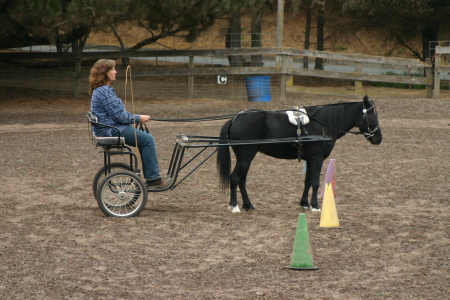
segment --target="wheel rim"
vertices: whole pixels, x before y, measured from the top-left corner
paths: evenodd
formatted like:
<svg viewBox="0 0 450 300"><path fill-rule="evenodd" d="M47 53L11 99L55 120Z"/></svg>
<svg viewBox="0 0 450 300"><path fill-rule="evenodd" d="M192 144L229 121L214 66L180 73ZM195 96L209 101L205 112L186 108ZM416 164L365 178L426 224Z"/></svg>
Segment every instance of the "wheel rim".
<svg viewBox="0 0 450 300"><path fill-rule="evenodd" d="M105 167L102 167L96 174L94 177L93 183L92 187L94 196L95 198L97 195L97 191L100 184L105 177ZM132 168L128 164L114 162L110 164L111 172L123 170L128 171L132 171Z"/></svg>
<svg viewBox="0 0 450 300"><path fill-rule="evenodd" d="M142 182L138 177L131 173L124 173L122 172L118 174L114 174L106 179L106 181L101 184L99 192L99 200L101 205L106 210L108 215L123 217L132 216L139 213L146 201L146 193L141 191L146 190Z"/></svg>

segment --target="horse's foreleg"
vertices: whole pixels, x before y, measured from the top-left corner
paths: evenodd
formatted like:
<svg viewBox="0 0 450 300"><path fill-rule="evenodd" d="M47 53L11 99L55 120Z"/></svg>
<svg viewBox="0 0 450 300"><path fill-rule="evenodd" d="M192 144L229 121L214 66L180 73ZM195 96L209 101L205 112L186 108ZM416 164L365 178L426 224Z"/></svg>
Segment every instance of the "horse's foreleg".
<svg viewBox="0 0 450 300"><path fill-rule="evenodd" d="M304 186L304 190L301 198L300 205L301 207L305 209L309 209L308 196L311 185L311 168L308 167L305 175ZM309 165L308 162L307 165Z"/></svg>
<svg viewBox="0 0 450 300"><path fill-rule="evenodd" d="M323 159L318 159L312 163L311 172L311 180L312 192L311 201L312 211L320 211L320 208L318 204L318 192L320 185L320 175L323 163Z"/></svg>

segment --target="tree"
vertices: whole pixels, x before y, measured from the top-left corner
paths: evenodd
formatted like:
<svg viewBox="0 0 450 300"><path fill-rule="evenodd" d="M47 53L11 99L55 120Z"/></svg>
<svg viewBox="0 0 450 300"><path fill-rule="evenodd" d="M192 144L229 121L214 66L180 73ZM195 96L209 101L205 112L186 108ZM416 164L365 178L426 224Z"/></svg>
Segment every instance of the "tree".
<svg viewBox="0 0 450 300"><path fill-rule="evenodd" d="M262 16L263 8L261 7L260 9L255 12L252 16L251 23L251 47L254 48L262 47ZM262 55L252 55L251 58L251 66L257 67L261 67L263 64L262 59Z"/></svg>
<svg viewBox="0 0 450 300"><path fill-rule="evenodd" d="M131 0L3 0L0 4L0 48L23 47L37 45L56 45L59 52L63 50L62 44L70 44L73 51L80 51L84 46L89 34L93 30L100 30L117 24L119 19L124 21L126 16L127 7Z"/></svg>
<svg viewBox="0 0 450 300"><path fill-rule="evenodd" d="M0 48L22 47L31 45L46 44L51 40L54 34L53 30L54 24L57 24L61 11L59 6L51 1L4 0L0 2Z"/></svg>
<svg viewBox="0 0 450 300"><path fill-rule="evenodd" d="M262 45L261 39L262 19L262 11L264 3L270 5L270 1L262 0L249 0L245 1L241 1L241 5L232 6L231 12L228 19L228 26L226 32L225 48L240 48L241 46L242 37L241 18L246 12L252 16L251 32L251 47L261 47ZM229 56L228 59L231 67L241 67L244 63L244 58L241 56ZM254 55L251 59L250 65L258 66L262 64L262 56Z"/></svg>
<svg viewBox="0 0 450 300"><path fill-rule="evenodd" d="M325 16L325 1L317 1L317 25L316 48L319 52L324 50L324 43L325 39L324 38ZM315 69L318 70L323 70L324 66L324 62L322 58L317 57L315 63Z"/></svg>
<svg viewBox="0 0 450 300"><path fill-rule="evenodd" d="M234 15L230 16L228 20L228 25L225 37L225 48L241 48L242 42L241 44L242 38L241 19L242 13L238 10ZM231 67L242 67L244 60L242 56L228 56L229 63Z"/></svg>
<svg viewBox="0 0 450 300"><path fill-rule="evenodd" d="M176 36L184 38L188 41L194 41L200 33L212 26L217 19L247 8L262 0L137 0L0 0L0 48L24 47L34 45L51 45L56 44L58 49L62 49L61 44L72 44L73 52L82 49L90 32L101 30L111 30L121 42L116 28L125 22L132 22L148 30L150 36L136 43L130 49L139 49L168 36Z"/></svg>
<svg viewBox="0 0 450 300"><path fill-rule="evenodd" d="M272 13L274 8L274 3L270 0L266 0L260 3L260 7L256 6L254 10L252 10L251 29L251 47L262 47L262 32L263 14L263 10L266 6ZM251 55L251 61L250 65L252 66L259 67L263 66L262 55Z"/></svg>
<svg viewBox="0 0 450 300"><path fill-rule="evenodd" d="M316 37L316 50L323 51L325 43L325 27L326 23L325 14L325 0L294 0L292 1L294 15L302 8L306 10L305 36L304 45L304 49L310 49L310 43L312 20L313 12L317 16L316 19L317 28ZM315 58L315 69L323 70L324 64L323 58ZM303 68L308 69L309 65L309 58L305 56L303 59Z"/></svg>
<svg viewBox="0 0 450 300"><path fill-rule="evenodd" d="M199 0L170 0L162 1L154 0L150 1L146 0L133 1L133 3L130 7L130 13L137 24L143 27L149 32L150 36L135 44L131 49L138 49L153 43L162 38L169 36L175 36L182 37L189 41L195 40L201 32L211 27L216 19L226 14L229 10L228 8L229 0L219 0L215 1Z"/></svg>
<svg viewBox="0 0 450 300"><path fill-rule="evenodd" d="M310 39L311 31L312 13L312 9L311 5L313 0L309 0L307 1L306 10L306 15L305 32L304 37L305 35L304 44L304 49L310 49ZM305 56L303 58L303 68L308 70L309 66L309 57Z"/></svg>
<svg viewBox="0 0 450 300"><path fill-rule="evenodd" d="M429 57L434 56L434 52L430 48L430 41L438 41L442 29L444 24L450 24L450 20L448 16L450 13L450 2L447 0L380 0L376 1L370 0L343 0L342 11L352 17L354 21L359 27L368 28L375 28L383 30L389 38L396 41L410 50L413 55L424 61ZM411 45L411 41L420 35L422 47L421 51L415 47Z"/></svg>

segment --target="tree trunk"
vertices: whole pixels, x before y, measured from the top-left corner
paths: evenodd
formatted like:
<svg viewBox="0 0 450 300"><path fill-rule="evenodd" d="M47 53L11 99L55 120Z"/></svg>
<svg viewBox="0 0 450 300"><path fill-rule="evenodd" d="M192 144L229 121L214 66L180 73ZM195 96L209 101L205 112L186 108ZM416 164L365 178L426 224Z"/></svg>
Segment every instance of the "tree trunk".
<svg viewBox="0 0 450 300"><path fill-rule="evenodd" d="M261 35L262 27L262 8L256 12L252 17L251 32L251 45L252 49L254 47L258 48L262 47L262 39ZM252 55L251 58L251 66L260 67L263 65L262 60L262 55Z"/></svg>
<svg viewBox="0 0 450 300"><path fill-rule="evenodd" d="M325 3L326 2L322 1L318 3L317 28L317 44L316 46L318 51L323 51L324 49L324 37L325 15ZM323 70L324 66L323 65L323 58L316 58L315 67L316 70Z"/></svg>
<svg viewBox="0 0 450 300"><path fill-rule="evenodd" d="M229 19L229 24L226 35L226 48L241 48L241 15L239 12L236 16ZM241 67L242 65L243 60L242 56L229 56L228 58L230 66L233 67Z"/></svg>
<svg viewBox="0 0 450 300"><path fill-rule="evenodd" d="M305 49L309 50L310 48L310 38L311 30L312 12L310 3L308 3L306 13L305 35L304 48ZM309 67L309 57L304 56L303 59L303 67L304 69L308 69Z"/></svg>
<svg viewBox="0 0 450 300"><path fill-rule="evenodd" d="M125 49L125 45L122 38L121 37L116 28L114 25L112 25L110 26L113 32L113 33L119 42L122 51L126 50ZM130 64L130 58L128 57L122 57L122 64L126 66L129 66Z"/></svg>
<svg viewBox="0 0 450 300"><path fill-rule="evenodd" d="M434 41L438 41L439 37L439 29L440 25L439 20L429 20L427 21L427 25L422 31L422 43L423 51L422 53L423 57L422 61L426 61L426 58L430 58L434 57L435 53L435 50L430 48L430 42Z"/></svg>

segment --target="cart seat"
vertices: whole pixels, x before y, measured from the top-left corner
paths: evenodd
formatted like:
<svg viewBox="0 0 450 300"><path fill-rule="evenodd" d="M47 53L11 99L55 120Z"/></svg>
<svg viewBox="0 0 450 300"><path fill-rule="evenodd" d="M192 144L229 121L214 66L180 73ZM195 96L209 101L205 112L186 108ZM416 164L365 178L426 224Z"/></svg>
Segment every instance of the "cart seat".
<svg viewBox="0 0 450 300"><path fill-rule="evenodd" d="M125 138L123 137L117 138L119 137L96 137L95 135L93 136L95 143L96 141L96 146L115 146L113 145L121 146L125 144Z"/></svg>
<svg viewBox="0 0 450 300"><path fill-rule="evenodd" d="M91 126L93 125L98 126L102 126L112 128L112 130L117 130L115 131L119 132L119 136L117 137L99 137L95 136L92 130L90 130L91 137L96 146L121 146L125 145L125 138L120 136L120 132L118 128L108 125L100 123L99 123L97 118L92 112L88 112L86 116Z"/></svg>

